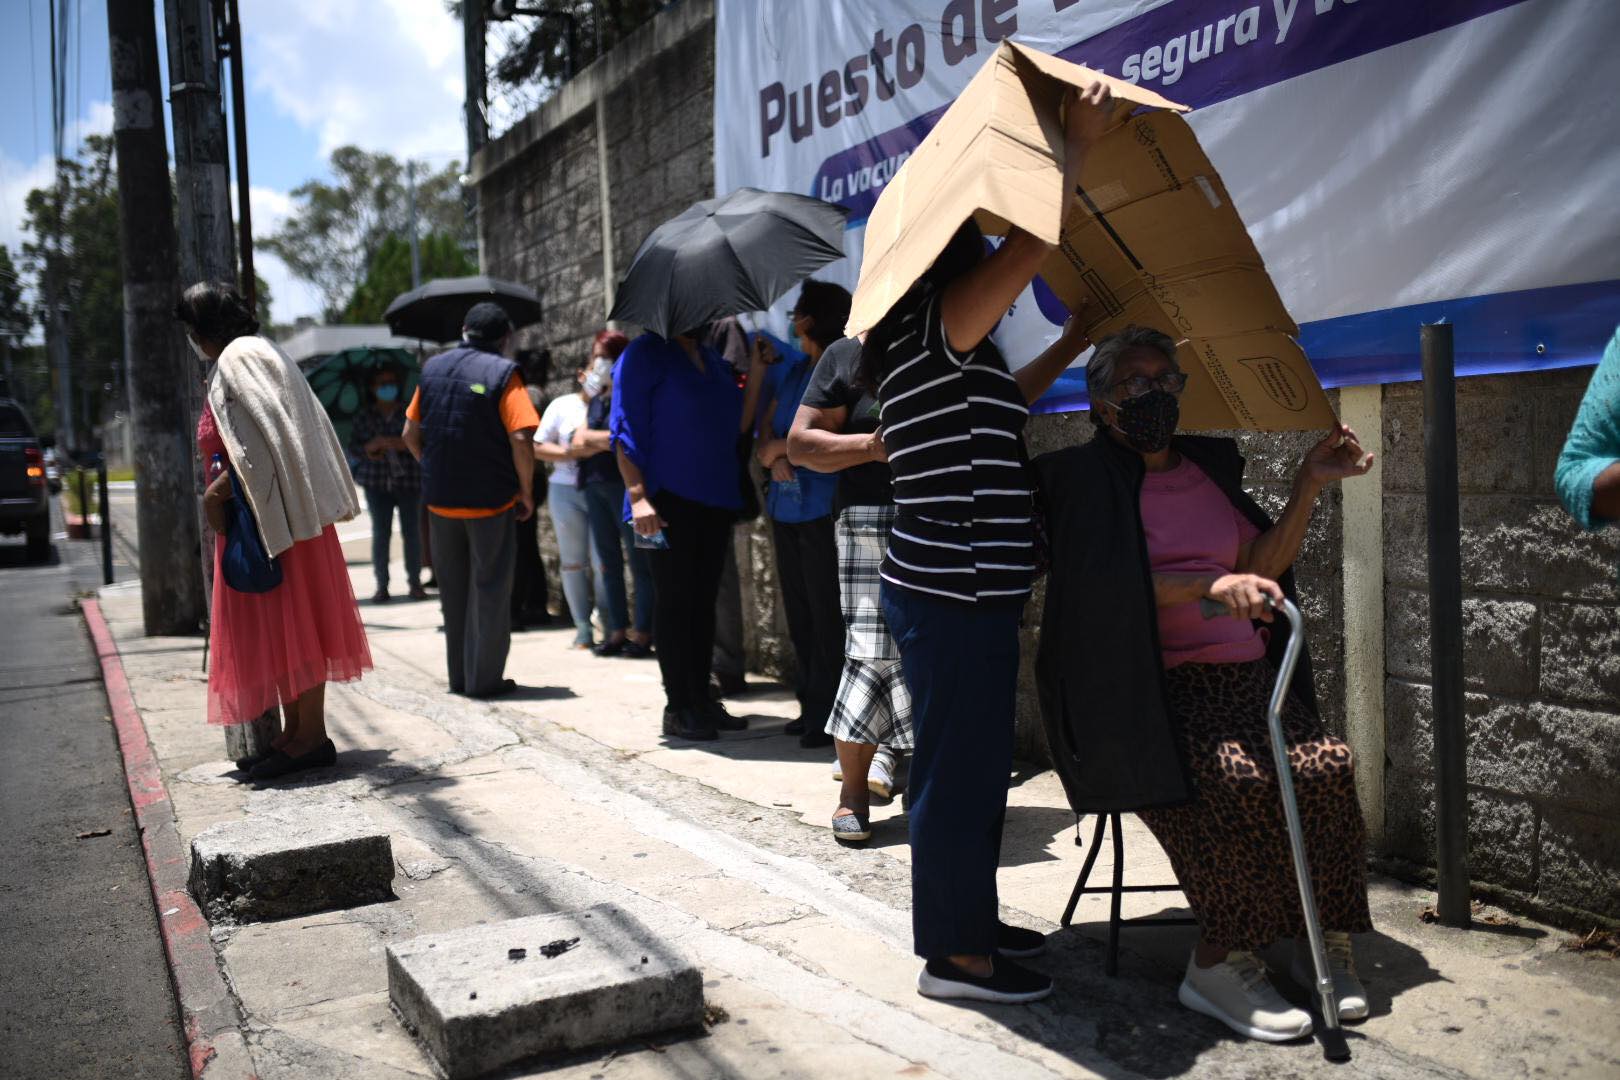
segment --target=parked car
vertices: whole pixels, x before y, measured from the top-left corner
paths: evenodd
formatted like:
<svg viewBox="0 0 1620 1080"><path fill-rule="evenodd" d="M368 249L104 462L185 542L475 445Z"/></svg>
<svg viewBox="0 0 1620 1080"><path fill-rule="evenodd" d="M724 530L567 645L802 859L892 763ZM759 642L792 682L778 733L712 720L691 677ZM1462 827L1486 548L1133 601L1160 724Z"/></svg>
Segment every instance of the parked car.
<svg viewBox="0 0 1620 1080"><path fill-rule="evenodd" d="M0 534L9 535L26 534L28 558L35 561L45 561L50 555L51 518L44 452L24 409L15 400L0 398Z"/></svg>

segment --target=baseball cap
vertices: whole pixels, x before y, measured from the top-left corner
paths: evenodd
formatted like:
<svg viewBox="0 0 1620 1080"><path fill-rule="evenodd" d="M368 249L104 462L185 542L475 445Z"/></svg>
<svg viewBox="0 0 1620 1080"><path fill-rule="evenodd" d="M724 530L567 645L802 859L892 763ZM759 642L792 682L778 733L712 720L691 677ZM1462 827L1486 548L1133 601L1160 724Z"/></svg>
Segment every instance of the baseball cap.
<svg viewBox="0 0 1620 1080"><path fill-rule="evenodd" d="M487 343L498 342L513 331L513 325L507 313L496 303L485 301L474 305L467 313L463 322L463 330L465 337L469 340Z"/></svg>

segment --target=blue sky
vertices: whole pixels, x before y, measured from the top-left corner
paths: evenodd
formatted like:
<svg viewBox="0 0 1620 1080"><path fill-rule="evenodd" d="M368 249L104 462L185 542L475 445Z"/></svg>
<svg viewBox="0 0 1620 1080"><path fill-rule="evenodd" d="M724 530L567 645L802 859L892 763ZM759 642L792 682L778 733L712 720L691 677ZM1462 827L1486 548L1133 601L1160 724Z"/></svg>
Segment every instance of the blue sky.
<svg viewBox="0 0 1620 1080"><path fill-rule="evenodd" d="M289 191L307 179L323 175L330 150L349 143L440 166L462 156L461 103L463 88L460 28L440 0L240 0L244 38L252 208L256 235L268 234L289 211ZM0 242L17 249L26 192L49 181L52 146L50 103L49 0L3 0L0 9L0 157ZM68 33L68 153L86 133L111 131L105 0L71 0ZM316 312L319 299L271 257L256 253L256 267L271 285L277 321ZM164 20L160 1L154 6L160 37Z"/></svg>

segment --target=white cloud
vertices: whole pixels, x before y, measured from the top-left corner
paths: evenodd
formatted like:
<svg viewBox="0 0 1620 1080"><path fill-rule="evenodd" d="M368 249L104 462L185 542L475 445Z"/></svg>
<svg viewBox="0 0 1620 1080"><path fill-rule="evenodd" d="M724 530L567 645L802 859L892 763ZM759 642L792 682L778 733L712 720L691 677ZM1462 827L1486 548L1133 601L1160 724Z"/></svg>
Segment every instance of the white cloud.
<svg viewBox="0 0 1620 1080"><path fill-rule="evenodd" d="M255 89L269 96L279 110L317 137L321 156L346 143L403 156L441 159L457 153L464 143L461 115L461 28L440 0L388 0L383 4L335 4L327 0L244 0L242 17L249 74Z"/></svg>
<svg viewBox="0 0 1620 1080"><path fill-rule="evenodd" d="M23 239L23 225L27 195L32 190L49 186L55 174L50 154L42 154L32 163L20 161L0 152L0 244L6 245L15 256ZM70 154L87 135L112 133L113 112L110 100L89 103L84 115L70 125L66 133L66 147Z"/></svg>

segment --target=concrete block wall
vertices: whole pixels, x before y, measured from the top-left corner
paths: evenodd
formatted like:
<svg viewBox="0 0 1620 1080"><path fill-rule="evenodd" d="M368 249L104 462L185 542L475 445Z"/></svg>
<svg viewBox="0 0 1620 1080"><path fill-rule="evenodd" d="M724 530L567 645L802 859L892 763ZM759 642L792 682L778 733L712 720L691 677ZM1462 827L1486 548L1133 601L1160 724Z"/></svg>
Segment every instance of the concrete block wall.
<svg viewBox="0 0 1620 1080"><path fill-rule="evenodd" d="M1595 917L1620 917L1620 533L1583 533L1560 508L1552 484L1554 464L1592 370L1586 369L1463 379L1457 384L1459 429L1471 875L1575 923ZM1386 641L1386 851L1420 865L1433 865L1432 724L1421 385L1410 383L1384 387L1384 472Z"/></svg>
<svg viewBox="0 0 1620 1080"><path fill-rule="evenodd" d="M574 372L589 354L591 337L605 326L609 280L620 278L649 231L698 200L714 197L713 107L714 53L712 0L689 0L641 29L484 150L475 164L484 273L529 284L543 297L544 321L520 334L520 347L551 349L552 367L546 397L572 392ZM742 573L743 620L752 671L784 678L794 669L767 522L737 529L736 546ZM541 545L556 602L560 597L559 559L549 514L542 510ZM603 241L604 208L608 225L606 246Z"/></svg>

